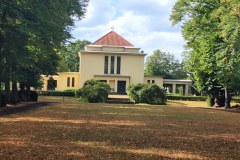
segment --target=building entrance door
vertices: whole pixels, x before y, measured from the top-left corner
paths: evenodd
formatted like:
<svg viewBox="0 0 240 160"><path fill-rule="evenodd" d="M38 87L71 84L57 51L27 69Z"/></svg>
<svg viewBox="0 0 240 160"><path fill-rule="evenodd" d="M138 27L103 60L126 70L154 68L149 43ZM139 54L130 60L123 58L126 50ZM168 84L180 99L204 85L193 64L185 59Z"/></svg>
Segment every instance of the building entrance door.
<svg viewBox="0 0 240 160"><path fill-rule="evenodd" d="M118 81L118 85L117 90L118 93L126 93L126 81Z"/></svg>

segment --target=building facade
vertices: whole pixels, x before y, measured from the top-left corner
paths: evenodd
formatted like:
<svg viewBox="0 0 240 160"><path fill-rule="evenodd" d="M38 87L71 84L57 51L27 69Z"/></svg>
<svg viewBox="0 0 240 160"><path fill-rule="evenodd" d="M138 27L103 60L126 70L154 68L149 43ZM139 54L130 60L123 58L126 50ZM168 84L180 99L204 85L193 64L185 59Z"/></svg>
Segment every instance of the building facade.
<svg viewBox="0 0 240 160"><path fill-rule="evenodd" d="M168 84L164 88L169 87L172 92L176 91L176 85L179 80L175 80L173 84L170 80L165 80L160 76L144 76L144 57L147 55L140 50L114 31L111 31L90 45L86 45L84 50L78 52L80 61L79 72L62 72L55 76L51 76L49 77L43 76L43 81L44 83L43 90L60 90L60 91L72 89L80 89L83 85L86 80L93 79L99 80L105 82L109 84L111 88L111 92L120 93L126 93L126 90L130 84L145 83L154 83L163 88L165 83ZM189 87L189 80L186 80L179 83L185 86L185 95L188 95ZM172 83L172 87L168 86ZM50 85L52 82L52 86Z"/></svg>

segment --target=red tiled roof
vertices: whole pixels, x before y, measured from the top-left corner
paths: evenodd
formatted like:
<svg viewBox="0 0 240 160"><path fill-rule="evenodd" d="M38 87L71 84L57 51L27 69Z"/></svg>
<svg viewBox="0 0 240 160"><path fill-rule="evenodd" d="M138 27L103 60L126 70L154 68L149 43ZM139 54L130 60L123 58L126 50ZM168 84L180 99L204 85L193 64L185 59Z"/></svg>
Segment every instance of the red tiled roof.
<svg viewBox="0 0 240 160"><path fill-rule="evenodd" d="M105 45L120 46L133 46L133 45L121 36L115 32L113 31L112 31L108 33L93 43L93 45Z"/></svg>

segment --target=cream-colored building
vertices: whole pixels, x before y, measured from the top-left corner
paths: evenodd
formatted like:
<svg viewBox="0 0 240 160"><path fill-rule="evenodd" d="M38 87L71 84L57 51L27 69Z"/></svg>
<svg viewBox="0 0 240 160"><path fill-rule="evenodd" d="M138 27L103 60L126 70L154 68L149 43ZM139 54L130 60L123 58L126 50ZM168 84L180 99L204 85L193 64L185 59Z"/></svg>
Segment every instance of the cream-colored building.
<svg viewBox="0 0 240 160"><path fill-rule="evenodd" d="M144 76L144 58L146 54L126 40L115 32L111 31L90 45L86 45L84 50L79 51L79 60L80 58L79 72L64 72L58 73L58 75L49 77L43 76L43 90L60 90L60 91L72 89L80 89L83 85L86 80L92 79L96 79L105 82L109 84L111 88L111 92L122 93L126 93L126 90L130 84L143 83L154 83L161 87L164 87L164 81L163 77L159 76ZM184 94L188 95L189 82L188 84L184 84L186 89ZM49 86L49 82L54 83ZM173 89L176 82L174 82ZM167 82L168 84L171 82Z"/></svg>

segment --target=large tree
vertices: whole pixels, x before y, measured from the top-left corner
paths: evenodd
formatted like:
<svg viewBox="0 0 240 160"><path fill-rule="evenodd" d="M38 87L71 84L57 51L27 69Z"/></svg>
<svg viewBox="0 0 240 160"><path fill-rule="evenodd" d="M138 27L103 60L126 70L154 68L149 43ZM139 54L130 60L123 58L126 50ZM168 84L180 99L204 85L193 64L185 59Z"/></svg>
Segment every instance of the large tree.
<svg viewBox="0 0 240 160"><path fill-rule="evenodd" d="M174 55L169 53L163 52L159 50L155 50L153 54L153 55L147 57L147 59L145 65L145 74L148 75L163 76L164 78L175 79L183 79L187 77L186 73L183 69L183 64L179 62L179 61L175 59Z"/></svg>
<svg viewBox="0 0 240 160"><path fill-rule="evenodd" d="M91 42L86 40L76 40L76 41L69 43L71 44L66 44L62 46L59 52L59 55L61 59L59 62L59 64L57 70L59 72L78 72L79 70L79 61L78 52L81 50L83 50L85 45L91 44Z"/></svg>
<svg viewBox="0 0 240 160"><path fill-rule="evenodd" d="M68 0L64 1L60 0L50 1L51 0L43 1L34 1L34 3L29 0L1 0L0 3L0 73L0 81L5 83L5 90L9 100L10 87L9 82L13 81L13 89L16 88L16 82L19 82L28 88L35 85L41 74L50 74L56 71L57 61L58 57L56 53L58 48L68 39L71 38L70 32L71 28L74 24L74 19L81 19L84 15L88 0Z"/></svg>
<svg viewBox="0 0 240 160"><path fill-rule="evenodd" d="M240 7L240 1L238 0L178 0L173 8L171 18L173 24L182 23L182 32L184 37L187 42L186 47L188 53L187 66L193 77L196 83L197 88L199 91L214 95L224 92L225 98L225 106L230 108L230 97L229 95L232 90L236 89L236 81L239 82L239 77L240 47L239 48L240 40L240 19L239 15Z"/></svg>

